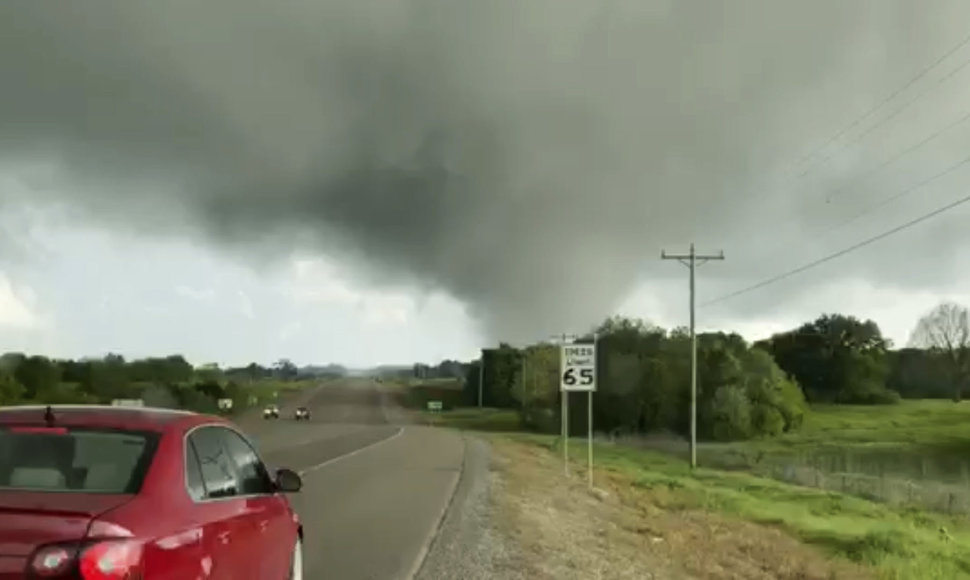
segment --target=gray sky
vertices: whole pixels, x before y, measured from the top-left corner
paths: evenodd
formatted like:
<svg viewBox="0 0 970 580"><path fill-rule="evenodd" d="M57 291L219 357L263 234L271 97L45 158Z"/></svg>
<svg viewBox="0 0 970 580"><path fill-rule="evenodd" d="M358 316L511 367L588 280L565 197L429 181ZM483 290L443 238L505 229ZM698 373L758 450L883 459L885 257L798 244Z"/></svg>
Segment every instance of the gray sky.
<svg viewBox="0 0 970 580"><path fill-rule="evenodd" d="M134 356L181 351L196 361L294 360L362 364L470 356L484 343L533 340L558 331L580 331L615 311L670 325L686 321L686 269L659 257L660 248L681 252L694 240L701 251L724 250L728 259L700 269L699 302L703 303L856 243L968 194L969 163L935 178L970 152L970 36L970 5L960 0L846 2L590 0L460 2L446 0L303 2L106 0L84 6L13 0L0 3L0 243L0 347L72 356L117 351ZM703 326L739 330L753 339L831 310L873 318L897 341L903 341L919 315L943 298L970 302L967 287L968 208L963 207L797 276L700 310ZM911 85L907 83L957 45L958 49Z"/></svg>

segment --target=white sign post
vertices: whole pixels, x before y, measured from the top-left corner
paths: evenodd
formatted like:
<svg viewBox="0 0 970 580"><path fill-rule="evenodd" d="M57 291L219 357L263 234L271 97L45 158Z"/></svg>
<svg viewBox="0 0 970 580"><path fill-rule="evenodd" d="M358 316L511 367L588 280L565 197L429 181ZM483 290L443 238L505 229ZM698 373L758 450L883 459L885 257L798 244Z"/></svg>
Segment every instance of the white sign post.
<svg viewBox="0 0 970 580"><path fill-rule="evenodd" d="M564 470L568 475L568 394L573 391L588 392L588 484L592 487L592 394L596 389L596 345L594 341L594 344L564 344L561 348L561 370L560 377L563 400L563 420Z"/></svg>

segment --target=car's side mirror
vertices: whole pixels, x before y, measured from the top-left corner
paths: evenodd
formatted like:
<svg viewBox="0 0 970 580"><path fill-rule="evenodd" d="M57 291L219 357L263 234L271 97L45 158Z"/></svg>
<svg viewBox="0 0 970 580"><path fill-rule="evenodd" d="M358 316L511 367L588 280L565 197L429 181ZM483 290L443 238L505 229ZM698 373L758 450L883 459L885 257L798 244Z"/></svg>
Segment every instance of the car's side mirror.
<svg viewBox="0 0 970 580"><path fill-rule="evenodd" d="M302 487L302 479L299 474L292 470L284 468L276 470L276 478L275 482L278 490L285 493L292 493L299 492Z"/></svg>

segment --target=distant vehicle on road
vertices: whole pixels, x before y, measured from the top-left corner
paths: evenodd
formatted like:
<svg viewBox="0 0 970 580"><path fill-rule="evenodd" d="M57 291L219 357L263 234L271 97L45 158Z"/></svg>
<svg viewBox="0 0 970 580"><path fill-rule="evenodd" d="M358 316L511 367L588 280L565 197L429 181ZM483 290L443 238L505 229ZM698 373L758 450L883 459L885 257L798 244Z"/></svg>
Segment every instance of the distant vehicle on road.
<svg viewBox="0 0 970 580"><path fill-rule="evenodd" d="M305 407L306 406L301 406L296 409L294 413L294 418L297 420L309 420L311 415L309 408Z"/></svg>
<svg viewBox="0 0 970 580"><path fill-rule="evenodd" d="M31 406L0 408L0 577L61 580L159 580L173 578L202 578L224 580L244 578L303 580L302 525L284 493L297 492L303 486L299 474L285 468L270 474L252 445L237 427L222 417L165 409L83 405L79 406Z"/></svg>
<svg viewBox="0 0 970 580"><path fill-rule="evenodd" d="M263 419L271 419L269 418L275 419L279 418L279 409L277 405L269 405L264 408L263 415Z"/></svg>

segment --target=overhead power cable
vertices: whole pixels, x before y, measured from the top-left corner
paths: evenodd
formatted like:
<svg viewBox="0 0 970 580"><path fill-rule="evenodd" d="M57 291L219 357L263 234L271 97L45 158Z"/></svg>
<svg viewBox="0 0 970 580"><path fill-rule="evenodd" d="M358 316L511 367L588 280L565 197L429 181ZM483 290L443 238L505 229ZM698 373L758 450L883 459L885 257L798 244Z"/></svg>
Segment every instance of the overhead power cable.
<svg viewBox="0 0 970 580"><path fill-rule="evenodd" d="M848 218L820 232L820 234L826 234L849 225L870 214L914 192L970 163L970 156L967 156L958 162L949 166L943 170L897 193L882 199L876 203L869 206Z"/></svg>
<svg viewBox="0 0 970 580"><path fill-rule="evenodd" d="M970 202L970 194L957 200L895 227L831 254L825 256L752 285L700 304L703 307L731 299L778 282L796 275L838 258L917 225L962 205Z"/></svg>
<svg viewBox="0 0 970 580"><path fill-rule="evenodd" d="M880 122L871 126L865 131L861 133L851 140L843 144L841 148L835 151L844 149L848 146L861 140L896 117L931 91L928 89L918 94L915 97L898 108ZM970 65L970 58L959 64L961 65L942 78L938 80L939 85L951 78L958 72ZM826 161L834 156L834 151L819 161L821 163ZM813 170L809 169L799 174L800 178Z"/></svg>
<svg viewBox="0 0 970 580"><path fill-rule="evenodd" d="M847 133L869 118L905 91L922 79L955 53L970 43L970 35L968 35L905 83L899 87L874 106L869 109L862 115L838 131L822 144L800 159L795 163L795 167L801 166L834 143ZM937 83L941 83L951 77L958 71L970 64L970 60L967 60ZM897 115L901 111L898 111L875 126L879 126ZM819 163L826 161L831 155L821 159ZM803 176L810 171L806 170L798 175ZM925 92L919 95L917 99L925 94ZM871 129L863 134L863 136L869 133ZM907 106L916 100L908 102Z"/></svg>
<svg viewBox="0 0 970 580"><path fill-rule="evenodd" d="M880 163L868 169L854 178L847 184L840 187L830 192L826 197L826 202L830 202L840 196L852 187L851 186L869 177L879 170L890 165L904 156L917 150L939 137L948 131L970 120L970 112L968 112L961 117L928 135L920 141L904 149Z"/></svg>

